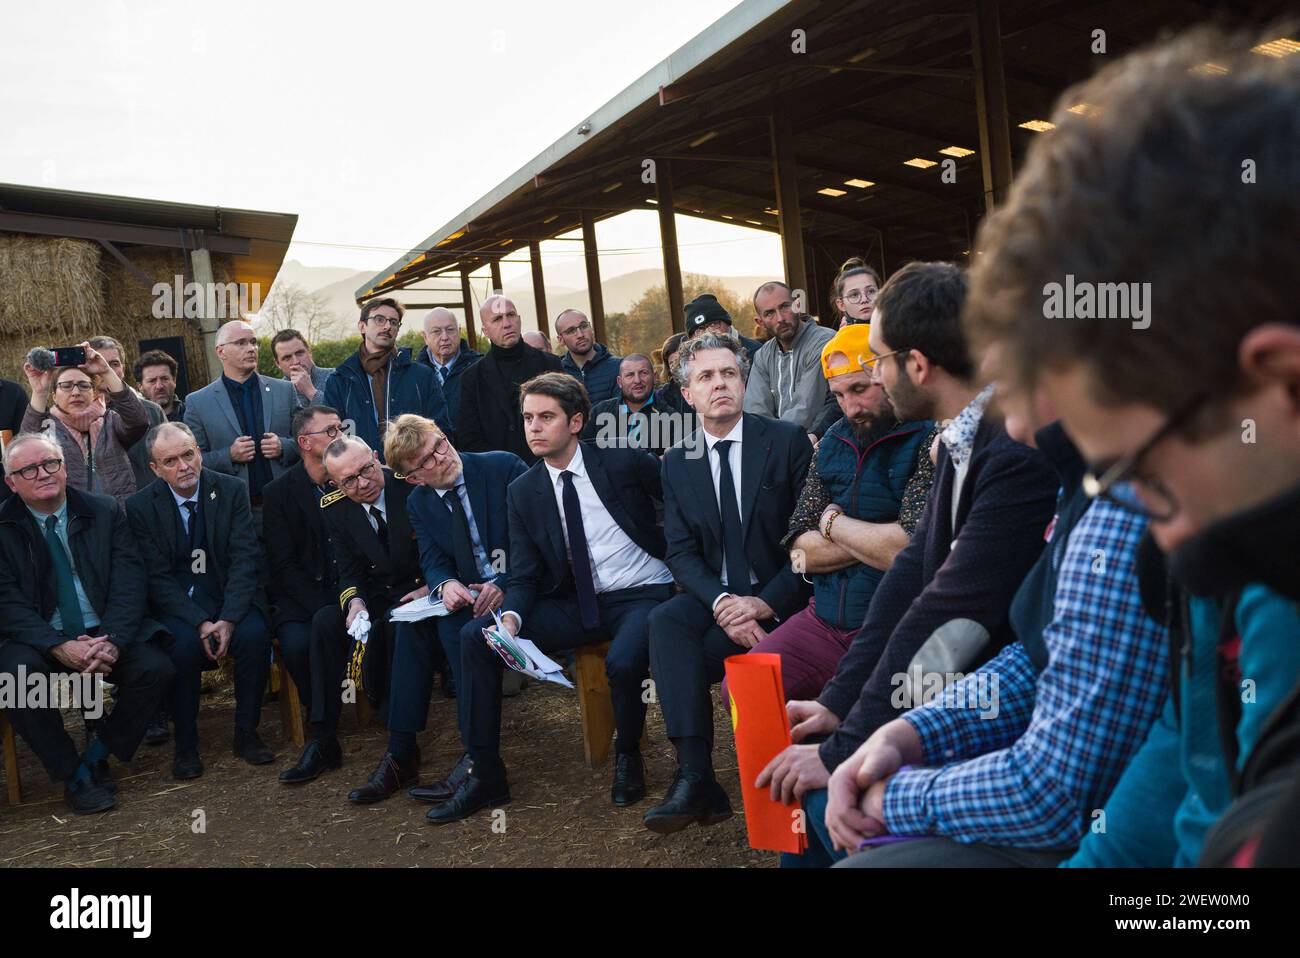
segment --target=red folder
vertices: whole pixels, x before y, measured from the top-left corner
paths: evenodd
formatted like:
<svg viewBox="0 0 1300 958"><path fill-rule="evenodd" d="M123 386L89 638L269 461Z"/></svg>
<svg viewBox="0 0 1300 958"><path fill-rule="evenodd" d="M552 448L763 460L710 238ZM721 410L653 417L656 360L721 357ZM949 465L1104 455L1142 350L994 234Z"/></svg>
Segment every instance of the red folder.
<svg viewBox="0 0 1300 958"><path fill-rule="evenodd" d="M767 763L791 743L790 727L786 712L779 655L771 653L751 653L728 657L724 662L731 700L732 720L749 841L752 848L802 854L806 847L806 834L799 805L787 806L771 798L769 790L755 787L754 782Z"/></svg>

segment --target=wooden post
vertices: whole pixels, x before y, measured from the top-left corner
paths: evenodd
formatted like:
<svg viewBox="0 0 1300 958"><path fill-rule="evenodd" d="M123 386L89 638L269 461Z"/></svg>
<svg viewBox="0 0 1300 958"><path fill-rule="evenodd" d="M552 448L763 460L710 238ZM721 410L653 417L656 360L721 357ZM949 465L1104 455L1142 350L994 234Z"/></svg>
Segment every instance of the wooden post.
<svg viewBox="0 0 1300 958"><path fill-rule="evenodd" d="M595 229L594 214L590 211L582 211L582 233L585 256L586 272L593 331L596 341L600 343L606 343L606 330Z"/></svg>
<svg viewBox="0 0 1300 958"><path fill-rule="evenodd" d="M574 677L579 699L585 758L590 768L602 767L608 757L615 730L611 696L605 669L605 657L611 643L581 646L574 649L575 673Z"/></svg>
<svg viewBox="0 0 1300 958"><path fill-rule="evenodd" d="M785 269L785 280L792 288L808 290L804 252L798 184L798 170L795 158L794 137L788 114L783 104L777 103L770 120L771 142L775 182L775 189Z"/></svg>
<svg viewBox="0 0 1300 958"><path fill-rule="evenodd" d="M492 286L493 292L503 292L504 288L502 283L499 259L495 257L490 260L490 269Z"/></svg>
<svg viewBox="0 0 1300 958"><path fill-rule="evenodd" d="M665 278L670 315L671 330L675 333L684 332L684 302L675 219L671 165L671 160L665 158L656 160L656 184L657 204Z"/></svg>
<svg viewBox="0 0 1300 958"><path fill-rule="evenodd" d="M976 0L975 13L971 20L973 69L986 214L1005 199L1013 174L1008 109L1002 51L998 0Z"/></svg>
<svg viewBox="0 0 1300 958"><path fill-rule="evenodd" d="M549 338L549 319L547 310L542 261L539 242L534 241L529 244L535 310L538 329Z"/></svg>
<svg viewBox="0 0 1300 958"><path fill-rule="evenodd" d="M9 804L14 807L22 802L22 788L17 753L16 735L6 713L0 712L0 736L3 740L3 762L6 775L6 785Z"/></svg>
<svg viewBox="0 0 1300 958"><path fill-rule="evenodd" d="M467 342L470 348L477 349L474 320L474 308L468 267L461 266L460 271L463 307L464 311Z"/></svg>
<svg viewBox="0 0 1300 958"><path fill-rule="evenodd" d="M221 324L217 317L207 315L208 296L203 297L203 307L200 322L204 345L204 357L208 383L216 381L222 372L222 365L216 351L217 330ZM213 277L209 250L205 249L195 249L190 251L189 257L194 282L203 290L212 289Z"/></svg>

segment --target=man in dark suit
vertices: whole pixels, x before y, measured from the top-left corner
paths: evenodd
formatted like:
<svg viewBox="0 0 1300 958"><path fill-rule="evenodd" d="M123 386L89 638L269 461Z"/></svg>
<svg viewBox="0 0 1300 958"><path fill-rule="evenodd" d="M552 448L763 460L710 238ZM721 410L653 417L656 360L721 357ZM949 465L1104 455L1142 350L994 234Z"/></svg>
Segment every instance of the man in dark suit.
<svg viewBox="0 0 1300 958"><path fill-rule="evenodd" d="M433 619L434 629L404 629L397 634L394 653L392 698L389 719L390 753L403 754L413 751L416 733L425 729L433 675L439 660L437 642L454 672L458 693L458 723L463 745L467 745L467 698L461 686L461 644L482 642L481 627L492 624L491 611L500 607L507 579L509 532L506 511L500 508L510 483L527 471L521 460L509 452L459 453L433 421L407 414L392 422L385 440L385 458L414 488L407 500L407 511L419 545L421 567L424 578L451 614ZM438 802L447 801L468 772L471 763L467 748L448 776L438 783L409 790L416 800Z"/></svg>
<svg viewBox="0 0 1300 958"><path fill-rule="evenodd" d="M44 707L10 708L9 721L42 761L53 782L65 782L65 801L77 813L103 812L116 806L115 787L108 769L108 753L128 762L141 742L148 721L166 692L174 671L165 654L149 640L162 626L146 617L145 568L132 542L124 511L112 498L67 488L61 448L42 434L27 434L11 440L4 451L5 483L12 494L0 509L0 606L5 610L0 630L0 671L14 675L46 676L53 680L81 679L82 689L102 676L117 687L112 714L99 721L83 755L79 755L64 727L57 700Z"/></svg>
<svg viewBox="0 0 1300 958"><path fill-rule="evenodd" d="M617 732L612 800L619 805L630 805L644 797L644 771L639 749L646 709L644 694L649 662L646 622L653 609L670 598L672 576L662 559L666 546L655 520L655 501L663 496L655 458L642 450L604 449L578 441L591 407L583 385L564 373L546 373L521 385L522 412L529 444L540 461L509 487L510 572L502 619L508 632L525 636L545 652L610 641L606 663ZM503 663L485 641L462 638L463 694L468 698L468 744L473 767L449 800L429 811L428 820L437 824L459 820L485 807L510 801L506 771L500 757L500 703Z"/></svg>
<svg viewBox="0 0 1300 958"><path fill-rule="evenodd" d="M263 540L268 563L267 592L271 607L272 625L284 663L299 691L304 707L311 713L312 697L310 661L311 625L316 612L332 604L337 593L337 577L320 501L332 491L323 463L323 450L343 433L339 415L330 406L308 405L295 412L290 428L301 455L301 462L266 486ZM280 774L280 781L290 783L309 781L326 769L305 752L296 765ZM317 744L314 739L306 744L307 751Z"/></svg>
<svg viewBox="0 0 1300 958"><path fill-rule="evenodd" d="M682 344L676 375L702 426L689 442L670 449L662 462L668 566L686 592L655 609L650 616L651 664L669 735L677 752L678 772L663 802L645 814L645 826L658 833L676 832L694 822L709 826L731 816L730 802L714 775L711 761L713 714L710 687L724 676L723 660L755 646L779 622L799 611L808 600L803 581L791 568L783 540L812 458L812 447L800 425L742 412L748 359L744 346L731 336L707 332Z"/></svg>
<svg viewBox="0 0 1300 958"><path fill-rule="evenodd" d="M151 429L146 438L151 467L158 479L126 501L131 528L148 567L150 607L174 639L170 654L177 673L169 711L175 723L174 778L191 779L202 775L197 722L202 671L214 668L227 653L233 654L236 704L233 752L253 765L272 762L275 756L256 734L270 663L270 636L261 584L261 553L253 527L247 488L241 480L205 469L196 439L186 424L166 422Z"/></svg>
<svg viewBox="0 0 1300 958"><path fill-rule="evenodd" d="M429 593L420 571L418 544L408 519L407 500L412 487L382 465L377 454L360 438L348 437L336 440L325 449L324 464L336 490L320 500L338 571L338 601L320 610L313 619L311 658L312 682L312 735L321 745L321 758L335 768L341 761L336 729L344 700L355 701L356 688L345 680L349 649L361 659L361 683L369 700L383 711L386 706L395 634L410 629L430 629L426 623L390 623L391 608ZM364 804L384 800L402 786L415 784L419 766L418 747L407 753L386 752L366 784L349 792L348 801ZM363 612L370 623L365 643L350 634Z"/></svg>
<svg viewBox="0 0 1300 958"><path fill-rule="evenodd" d="M467 369L461 377L460 418L456 425L458 446L462 451L483 452L498 450L510 451L531 465L536 458L525 439L519 405L518 386L543 372L562 371L560 359L552 354L540 351L522 341L520 331L521 321L514 304L503 296L495 295L486 300L480 310L481 327L493 344L485 357Z"/></svg>

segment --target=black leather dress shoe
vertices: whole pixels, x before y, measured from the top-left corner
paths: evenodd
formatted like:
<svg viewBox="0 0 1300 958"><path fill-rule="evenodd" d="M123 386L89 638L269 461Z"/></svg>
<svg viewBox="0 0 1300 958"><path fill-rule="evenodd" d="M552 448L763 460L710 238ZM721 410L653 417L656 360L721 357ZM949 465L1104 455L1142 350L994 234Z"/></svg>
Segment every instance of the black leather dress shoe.
<svg viewBox="0 0 1300 958"><path fill-rule="evenodd" d="M255 765L269 764L275 760L275 753L264 744L255 730L244 732L236 732L233 742L232 750L234 755L243 759L250 764Z"/></svg>
<svg viewBox="0 0 1300 958"><path fill-rule="evenodd" d="M389 797L402 787L413 785L418 781L419 755L418 750L408 762L399 762L390 752L385 754L365 785L351 791L348 796L348 801L359 804L367 804L380 801Z"/></svg>
<svg viewBox="0 0 1300 958"><path fill-rule="evenodd" d="M445 824L465 819L480 810L509 803L511 799L504 769L500 769L495 777L489 779L479 778L471 771L460 784L451 798L426 812L427 821L434 824Z"/></svg>
<svg viewBox="0 0 1300 958"><path fill-rule="evenodd" d="M308 742L296 765L280 773L278 781L289 784L298 784L312 781L326 771L340 768L342 764L341 748L337 740L332 739L325 742L314 740Z"/></svg>
<svg viewBox="0 0 1300 958"><path fill-rule="evenodd" d="M678 771L663 802L648 811L643 820L647 828L659 834L669 834L682 830L694 822L704 826L716 824L730 818L733 813L726 793L713 777Z"/></svg>
<svg viewBox="0 0 1300 958"><path fill-rule="evenodd" d="M424 802L439 803L447 801L452 797L463 780L468 776L472 763L469 754L464 753L447 777L442 780L426 786L419 786L409 789L408 794L415 800Z"/></svg>
<svg viewBox="0 0 1300 958"><path fill-rule="evenodd" d="M614 806L627 806L637 803L645 797L644 763L639 752L631 753L616 753L614 775L611 795Z"/></svg>
<svg viewBox="0 0 1300 958"><path fill-rule="evenodd" d="M65 788L65 803L77 814L92 814L104 812L116 807L116 799L108 790L89 779L82 779L68 784Z"/></svg>
<svg viewBox="0 0 1300 958"><path fill-rule="evenodd" d="M186 780L200 777L203 773L204 767L197 751L191 751L177 754L174 760L172 771L173 777L179 780Z"/></svg>

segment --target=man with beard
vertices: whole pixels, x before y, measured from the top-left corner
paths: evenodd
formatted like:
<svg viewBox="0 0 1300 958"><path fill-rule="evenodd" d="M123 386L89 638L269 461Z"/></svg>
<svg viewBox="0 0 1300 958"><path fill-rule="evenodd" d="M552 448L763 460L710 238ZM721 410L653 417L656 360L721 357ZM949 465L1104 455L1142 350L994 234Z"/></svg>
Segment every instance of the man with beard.
<svg viewBox="0 0 1300 958"><path fill-rule="evenodd" d="M157 349L143 352L134 365L133 371L141 393L145 398L157 404L170 422L180 422L184 420L185 404L176 394L178 365L176 360L162 350Z"/></svg>
<svg viewBox="0 0 1300 958"><path fill-rule="evenodd" d="M660 457L679 437L673 428L673 418L670 411L662 410L656 405L654 392L655 382L653 366L649 358L641 354L631 354L621 360L618 380L619 394L613 398L593 404L590 420L584 427L582 440L595 442L605 448L615 447L645 449Z"/></svg>
<svg viewBox="0 0 1300 958"><path fill-rule="evenodd" d="M826 380L820 373L819 360L834 333L811 318L796 312L790 287L781 281L771 281L759 286L753 297L756 323L764 327L770 335L755 357L746 391L745 411L793 422L810 432L831 404Z"/></svg>
<svg viewBox="0 0 1300 958"><path fill-rule="evenodd" d="M837 665L862 623L878 583L911 537L935 475L929 452L937 427L929 420L899 424L890 402L864 362L870 359L867 325L850 325L832 336L821 353L822 372L844 415L827 433L812 462L786 537L793 568L812 578L814 594L807 607L785 621L749 651L780 654L785 696L795 700L815 698L834 674ZM727 684L724 678L723 695L727 701Z"/></svg>

